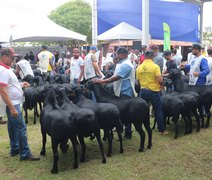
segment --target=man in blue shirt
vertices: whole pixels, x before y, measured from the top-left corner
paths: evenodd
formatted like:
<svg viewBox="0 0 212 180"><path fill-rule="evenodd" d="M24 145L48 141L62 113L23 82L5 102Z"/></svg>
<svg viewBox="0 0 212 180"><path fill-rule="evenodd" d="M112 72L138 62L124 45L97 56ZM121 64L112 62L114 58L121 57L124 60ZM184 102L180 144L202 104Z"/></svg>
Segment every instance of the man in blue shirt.
<svg viewBox="0 0 212 180"><path fill-rule="evenodd" d="M119 61L116 65L116 68L114 73L112 77L105 79L94 79L93 82L96 83L108 83L113 82L113 84L114 94L117 96L123 96L121 95L132 97L136 96L136 93L134 88L135 82L135 73L134 68L130 60L129 58L128 60L128 51L127 49L123 47L119 47L116 53L118 55L116 56ZM132 134L131 128L131 124L125 124L125 137L129 139L131 138Z"/></svg>
<svg viewBox="0 0 212 180"><path fill-rule="evenodd" d="M205 85L206 83L206 77L210 72L208 64L207 59L205 59L202 55L201 50L202 48L200 44L196 43L195 42L192 46L192 54L195 56L191 59L190 64L182 64L181 63L180 68L185 68L186 71L189 72L189 85Z"/></svg>

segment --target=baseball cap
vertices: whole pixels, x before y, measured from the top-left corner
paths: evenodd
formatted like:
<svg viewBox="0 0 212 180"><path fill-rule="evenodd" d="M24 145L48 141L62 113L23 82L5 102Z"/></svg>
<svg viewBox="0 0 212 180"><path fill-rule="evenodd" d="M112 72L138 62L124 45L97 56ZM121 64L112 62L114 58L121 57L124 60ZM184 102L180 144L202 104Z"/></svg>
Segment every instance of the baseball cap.
<svg viewBox="0 0 212 180"><path fill-rule="evenodd" d="M202 48L202 46L198 43L193 43L192 45L192 49L196 49L201 50Z"/></svg>
<svg viewBox="0 0 212 180"><path fill-rule="evenodd" d="M98 51L97 47L95 46L90 46L90 50L93 50Z"/></svg>
<svg viewBox="0 0 212 180"><path fill-rule="evenodd" d="M128 50L127 49L123 47L119 47L116 52L116 54L118 54L123 53L128 54Z"/></svg>
<svg viewBox="0 0 212 180"><path fill-rule="evenodd" d="M0 54L2 55L0 56L6 55L7 56L16 57L21 56L19 54L15 53L15 52L13 48L2 48L0 52L2 52Z"/></svg>
<svg viewBox="0 0 212 180"><path fill-rule="evenodd" d="M166 56L171 55L171 51L167 50L163 52L163 56Z"/></svg>
<svg viewBox="0 0 212 180"><path fill-rule="evenodd" d="M15 52L13 48L9 48L10 56L15 57L16 57L21 55L16 53Z"/></svg>

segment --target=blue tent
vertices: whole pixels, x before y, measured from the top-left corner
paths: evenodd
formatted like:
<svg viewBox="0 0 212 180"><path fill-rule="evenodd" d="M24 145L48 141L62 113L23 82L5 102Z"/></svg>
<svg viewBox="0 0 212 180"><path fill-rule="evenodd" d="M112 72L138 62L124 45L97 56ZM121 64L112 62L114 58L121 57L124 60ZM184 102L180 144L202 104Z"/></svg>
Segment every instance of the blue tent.
<svg viewBox="0 0 212 180"><path fill-rule="evenodd" d="M170 27L171 31L171 40L195 42L199 41L198 29L199 5L183 2L173 2L165 0L150 0L150 34L152 39L163 39L163 22L167 23ZM142 0L135 0L131 1L121 0L98 0L97 3L98 28L98 35L110 29L123 21L142 30Z"/></svg>

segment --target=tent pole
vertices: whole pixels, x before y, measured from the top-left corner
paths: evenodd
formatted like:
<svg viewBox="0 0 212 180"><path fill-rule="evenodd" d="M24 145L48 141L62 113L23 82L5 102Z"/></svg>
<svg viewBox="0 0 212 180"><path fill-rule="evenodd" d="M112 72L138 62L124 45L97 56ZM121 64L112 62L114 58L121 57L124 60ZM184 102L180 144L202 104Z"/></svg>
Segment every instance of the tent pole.
<svg viewBox="0 0 212 180"><path fill-rule="evenodd" d="M199 5L200 9L200 24L199 28L201 28L199 30L200 44L204 43L203 42L203 8L204 2Z"/></svg>
<svg viewBox="0 0 212 180"><path fill-rule="evenodd" d="M92 9L92 45L97 45L97 0L93 0Z"/></svg>
<svg viewBox="0 0 212 180"><path fill-rule="evenodd" d="M142 45L144 45L148 46L149 44L149 0L142 0Z"/></svg>

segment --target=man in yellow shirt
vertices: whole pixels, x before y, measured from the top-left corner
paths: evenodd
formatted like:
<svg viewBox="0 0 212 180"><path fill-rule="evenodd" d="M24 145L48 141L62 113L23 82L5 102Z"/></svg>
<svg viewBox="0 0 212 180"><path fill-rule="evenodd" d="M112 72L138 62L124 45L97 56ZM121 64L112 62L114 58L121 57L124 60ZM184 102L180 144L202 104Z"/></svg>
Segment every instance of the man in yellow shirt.
<svg viewBox="0 0 212 180"><path fill-rule="evenodd" d="M40 70L41 70L42 74L44 74L48 72L51 74L52 69L53 71L53 65L54 67L52 60L52 58L53 54L47 50L47 46L43 45L42 48L41 52L38 55L39 62L38 62Z"/></svg>
<svg viewBox="0 0 212 180"><path fill-rule="evenodd" d="M160 68L158 65L153 62L153 60L154 54L152 50L147 50L145 53L145 59L143 63L137 68L136 73L136 77L140 85L141 89L139 95L142 98L148 102L151 102L152 105L155 113L155 118L157 122L158 126L158 130L160 134L168 134L165 130L165 123L163 114L162 109L162 105L161 96L160 92L163 87L163 79L161 75Z"/></svg>

